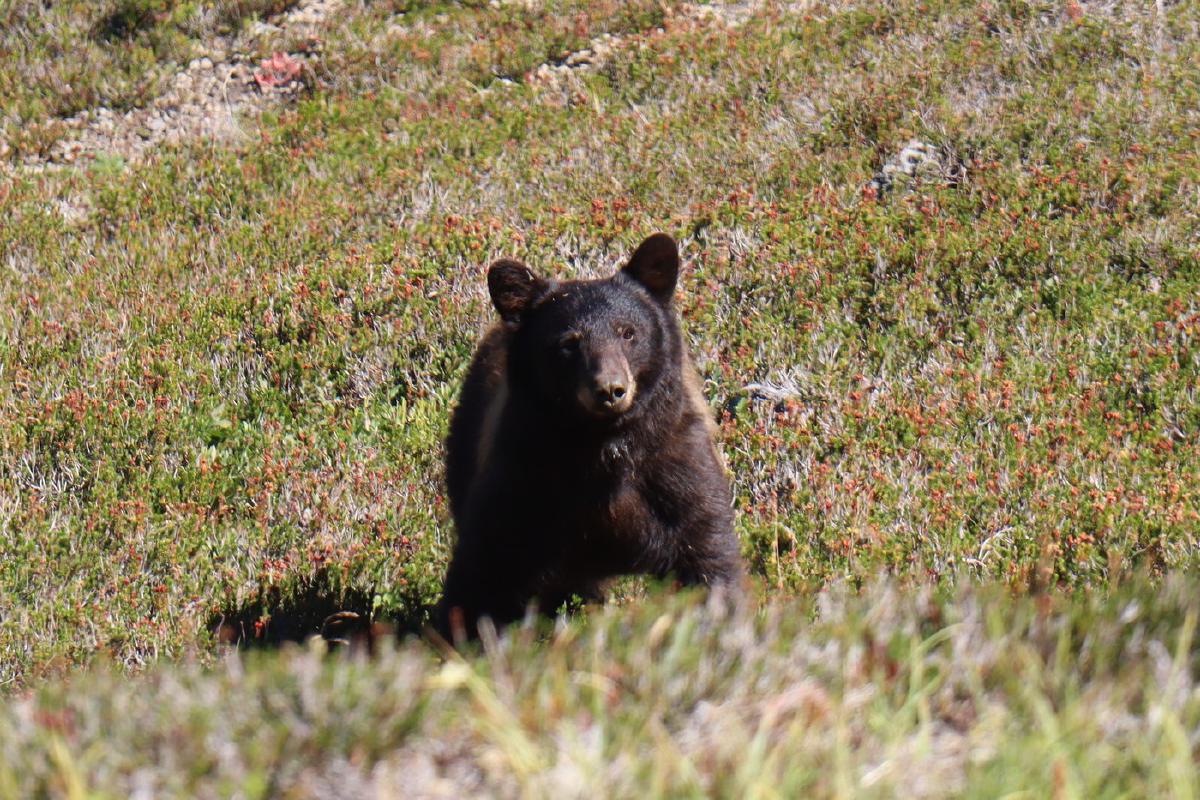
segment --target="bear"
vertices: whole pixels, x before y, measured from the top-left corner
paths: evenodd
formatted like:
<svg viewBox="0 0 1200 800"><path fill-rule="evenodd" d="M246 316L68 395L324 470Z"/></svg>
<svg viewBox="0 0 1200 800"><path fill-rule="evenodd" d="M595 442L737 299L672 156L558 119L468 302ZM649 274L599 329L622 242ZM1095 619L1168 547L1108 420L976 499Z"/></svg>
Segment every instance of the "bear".
<svg viewBox="0 0 1200 800"><path fill-rule="evenodd" d="M673 238L658 232L644 240L621 269L606 279L557 281L538 276L520 261L502 259L489 266L486 284L499 319L482 338L469 367L446 439L446 482L457 538L434 617L434 629L447 640L473 637L483 616L499 627L523 616L531 603L549 615L574 597L600 601L606 583L617 576L640 574L673 579L685 585L738 588L745 575L733 523L732 491L715 444L715 424L686 350L674 300L681 259Z"/></svg>

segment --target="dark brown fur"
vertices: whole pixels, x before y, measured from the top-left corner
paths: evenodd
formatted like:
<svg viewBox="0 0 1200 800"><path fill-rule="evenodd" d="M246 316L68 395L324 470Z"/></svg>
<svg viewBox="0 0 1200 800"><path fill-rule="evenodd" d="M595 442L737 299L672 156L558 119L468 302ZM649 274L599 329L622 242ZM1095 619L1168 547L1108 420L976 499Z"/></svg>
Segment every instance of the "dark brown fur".
<svg viewBox="0 0 1200 800"><path fill-rule="evenodd" d="M599 598L605 580L625 573L673 576L685 584L735 584L743 572L732 522L730 489L712 439L713 425L696 376L688 361L672 301L679 264L675 243L661 233L646 240L623 270L606 280L557 282L539 279L517 262L497 262L489 271L489 287L502 319L483 336L466 378L447 442L447 477L451 506L459 536L434 622L445 636L460 622L469 635L482 615L501 625L522 615L531 601L550 613L572 596Z"/></svg>

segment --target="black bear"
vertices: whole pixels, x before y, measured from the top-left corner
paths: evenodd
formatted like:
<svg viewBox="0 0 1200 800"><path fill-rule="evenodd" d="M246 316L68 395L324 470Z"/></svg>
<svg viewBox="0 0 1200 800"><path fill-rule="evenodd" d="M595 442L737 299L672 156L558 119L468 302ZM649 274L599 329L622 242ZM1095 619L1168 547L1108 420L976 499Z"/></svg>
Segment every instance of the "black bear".
<svg viewBox="0 0 1200 800"><path fill-rule="evenodd" d="M500 626L521 616L531 601L550 614L573 595L597 600L607 578L629 574L672 576L684 584L727 585L739 583L743 571L733 526L730 487L713 442L713 422L687 355L673 303L680 262L675 240L663 233L647 237L620 271L605 280L557 281L540 278L519 261L499 260L487 272L491 299L501 318L482 339L469 369L447 438L446 472L451 509L459 534L434 622L441 635L474 635L478 620L486 615Z"/></svg>

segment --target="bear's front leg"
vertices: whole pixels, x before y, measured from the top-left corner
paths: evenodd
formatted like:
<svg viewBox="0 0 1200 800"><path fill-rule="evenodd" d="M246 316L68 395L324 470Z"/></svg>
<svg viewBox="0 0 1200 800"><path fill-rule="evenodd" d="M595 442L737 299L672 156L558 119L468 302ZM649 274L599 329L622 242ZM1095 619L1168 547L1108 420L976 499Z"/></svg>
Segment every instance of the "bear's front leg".
<svg viewBox="0 0 1200 800"><path fill-rule="evenodd" d="M741 584L744 574L739 542L733 528L732 499L726 477L702 426L697 423L684 435L679 436L662 455L654 472L655 478L645 484L644 499L662 528L662 535L653 537L664 543L664 557L660 562L670 574L685 585L736 586Z"/></svg>
<svg viewBox="0 0 1200 800"><path fill-rule="evenodd" d="M533 583L536 562L499 531L490 531L480 536L469 536L461 539L455 549L445 580L443 594L434 612L434 628L446 641L456 642L477 637L480 618L487 617L499 628L522 617L532 596L529 587Z"/></svg>
<svg viewBox="0 0 1200 800"><path fill-rule="evenodd" d="M741 585L745 576L736 536L729 525L723 524L723 520L695 520L679 532L671 572L684 586L699 585L710 587L726 587L736 591Z"/></svg>

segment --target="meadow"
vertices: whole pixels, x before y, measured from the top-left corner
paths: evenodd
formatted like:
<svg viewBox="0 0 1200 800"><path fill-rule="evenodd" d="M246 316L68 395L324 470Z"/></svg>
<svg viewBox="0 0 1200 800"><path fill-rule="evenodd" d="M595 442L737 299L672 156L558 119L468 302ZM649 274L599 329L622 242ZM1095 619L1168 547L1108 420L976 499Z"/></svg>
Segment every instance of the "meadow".
<svg viewBox="0 0 1200 800"><path fill-rule="evenodd" d="M482 795L505 796L1196 796L1200 737L1197 548L1200 531L1200 9L1194 3L1030 2L779 3L346 1L300 42L283 29L251 31L293 2L131 0L0 4L0 228L0 797ZM292 648L252 647L319 628L325 613L346 609L405 633L419 631L438 592L453 537L440 467L447 419L476 338L492 318L483 275L492 258L515 257L558 277L605 275L654 230L679 238L686 264L677 300L735 487L738 533L757 588L739 608L724 610L632 580L605 607L499 637L462 659L415 637L376 642L375 652L326 655L320 638ZM277 50L307 55L297 96L265 106L235 139L188 138L141 153L97 152L63 163L50 157L73 132L63 119L98 105L118 111L150 103L175 69L211 50L213 36L254 64ZM895 167L911 142L923 156L911 171Z"/></svg>

